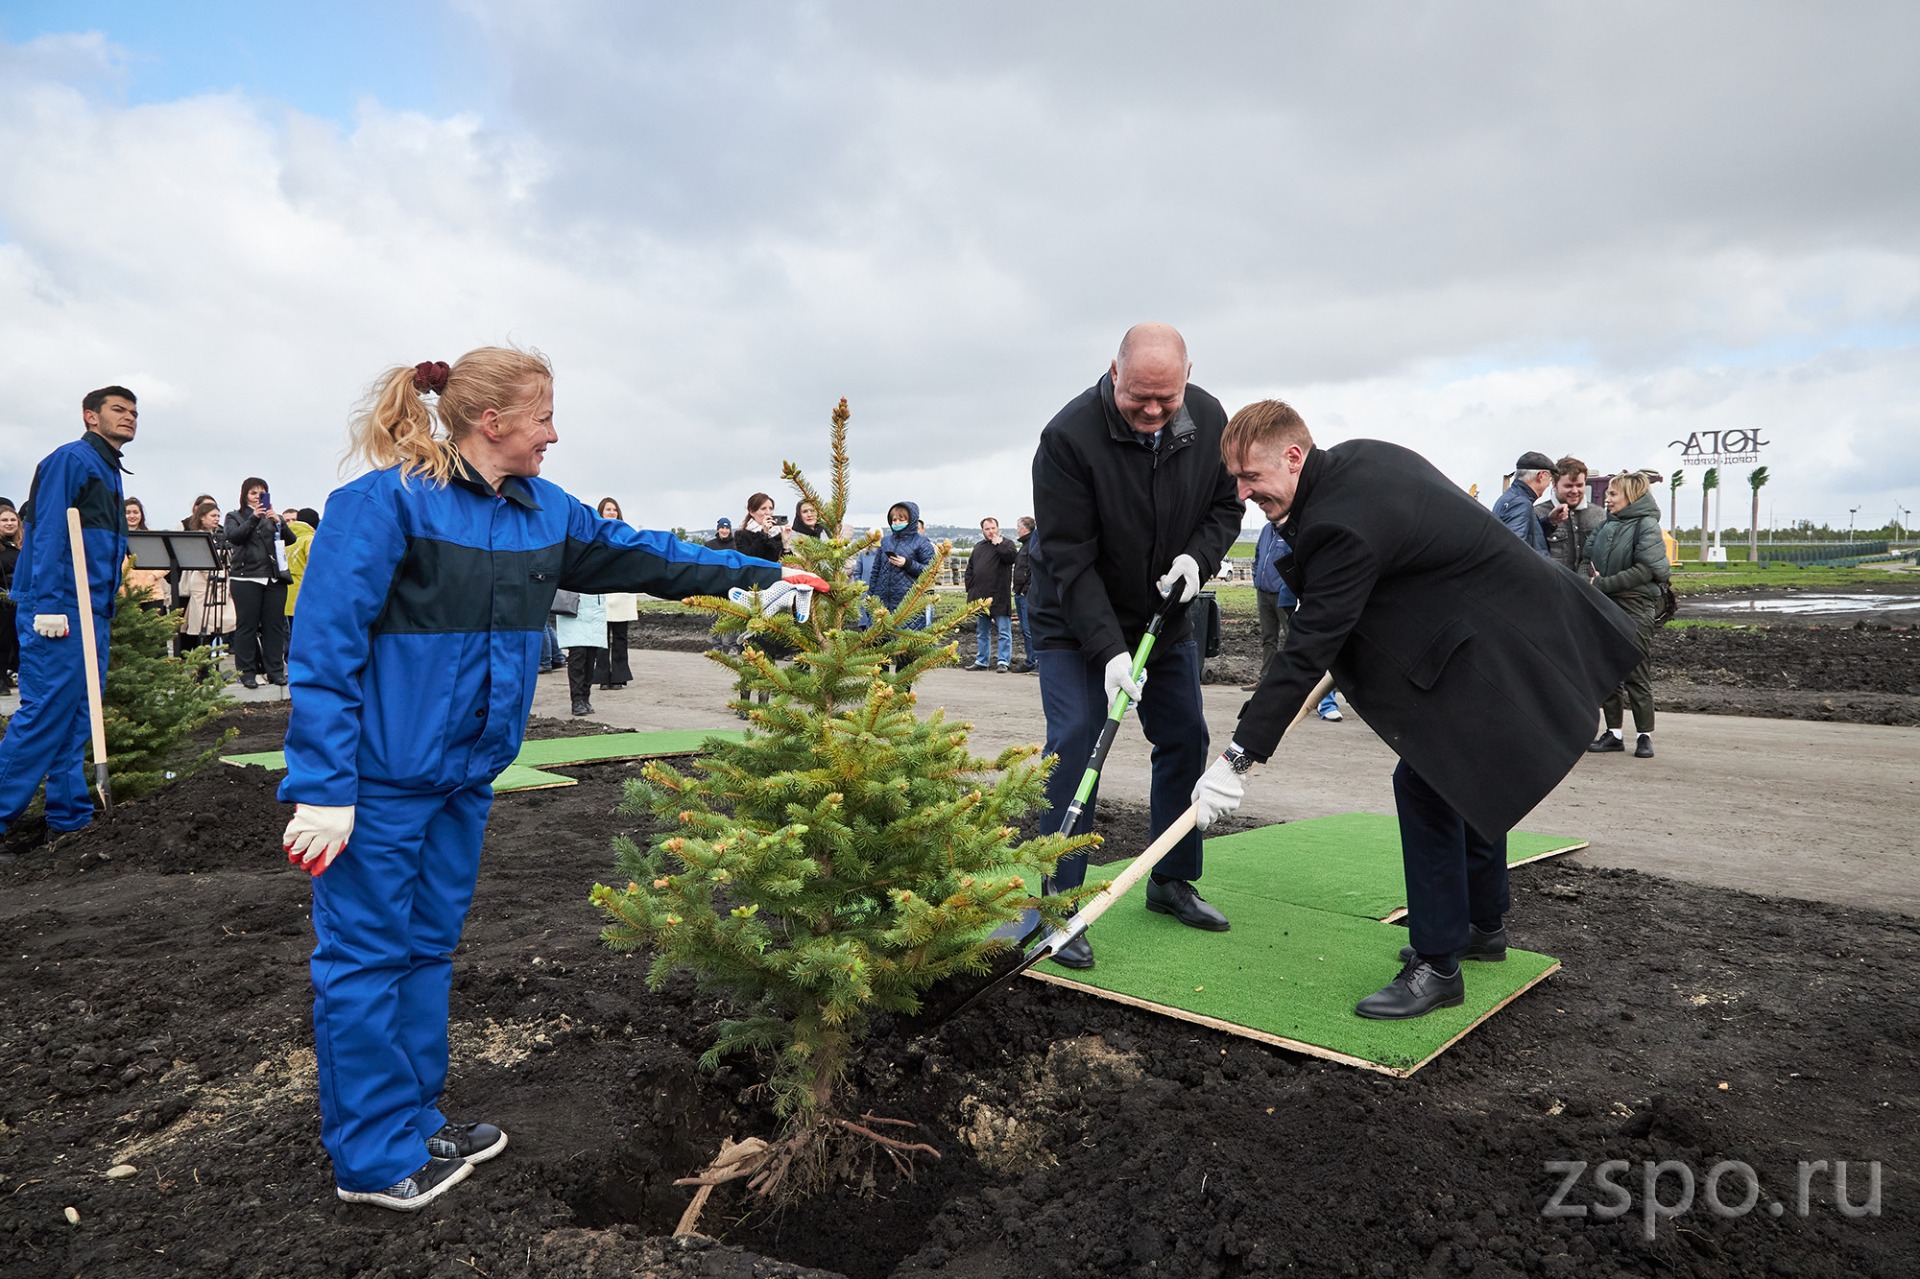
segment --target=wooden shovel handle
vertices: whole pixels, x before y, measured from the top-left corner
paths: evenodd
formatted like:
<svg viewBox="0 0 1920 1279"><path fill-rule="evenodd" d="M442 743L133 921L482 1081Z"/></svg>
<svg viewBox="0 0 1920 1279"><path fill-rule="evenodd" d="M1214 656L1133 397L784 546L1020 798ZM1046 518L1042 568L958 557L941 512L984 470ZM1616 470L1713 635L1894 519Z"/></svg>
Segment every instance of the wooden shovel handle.
<svg viewBox="0 0 1920 1279"><path fill-rule="evenodd" d="M67 511L69 538L74 568L78 616L72 629L81 642L94 756L97 767L107 760L100 678L94 619L80 511L70 506Z"/></svg>
<svg viewBox="0 0 1920 1279"><path fill-rule="evenodd" d="M1198 810L1191 804L1187 810L1142 853L1080 909L1061 931L1070 935L1089 926L1145 876L1196 824ZM1319 680L1289 724L1289 731L1298 725L1333 687L1333 676L1327 673Z"/></svg>

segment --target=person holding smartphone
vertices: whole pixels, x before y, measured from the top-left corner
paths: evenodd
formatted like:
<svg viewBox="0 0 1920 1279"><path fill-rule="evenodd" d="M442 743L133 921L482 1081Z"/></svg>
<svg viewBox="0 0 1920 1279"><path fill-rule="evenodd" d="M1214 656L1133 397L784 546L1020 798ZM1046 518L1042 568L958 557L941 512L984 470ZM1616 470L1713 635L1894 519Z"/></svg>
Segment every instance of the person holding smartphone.
<svg viewBox="0 0 1920 1279"><path fill-rule="evenodd" d="M229 587L236 617L232 651L242 686L255 689L262 676L272 685L286 685L286 593L290 578L286 566L286 549L296 538L274 506L265 479L250 476L242 482L240 507L226 516L224 528L231 550Z"/></svg>

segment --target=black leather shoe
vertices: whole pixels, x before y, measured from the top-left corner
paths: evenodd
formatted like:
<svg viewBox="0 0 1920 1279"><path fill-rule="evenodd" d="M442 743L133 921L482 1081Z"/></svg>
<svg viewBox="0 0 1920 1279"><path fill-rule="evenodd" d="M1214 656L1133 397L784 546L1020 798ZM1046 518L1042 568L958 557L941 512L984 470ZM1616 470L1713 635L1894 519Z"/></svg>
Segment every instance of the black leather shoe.
<svg viewBox="0 0 1920 1279"><path fill-rule="evenodd" d="M1466 960L1485 962L1504 962L1507 957L1508 939L1503 925L1495 930L1486 932L1470 925L1470 940L1467 946L1454 955L1456 962ZM1404 964L1412 961L1417 954L1412 946L1404 946L1399 953L1399 959Z"/></svg>
<svg viewBox="0 0 1920 1279"><path fill-rule="evenodd" d="M267 676L268 683L277 686L285 686L289 683L287 675L284 670Z"/></svg>
<svg viewBox="0 0 1920 1279"><path fill-rule="evenodd" d="M1654 754L1650 734L1643 733L1638 735L1637 745L1633 753L1637 758L1652 758Z"/></svg>
<svg viewBox="0 0 1920 1279"><path fill-rule="evenodd" d="M577 699L572 702L571 713L575 716L582 716L594 713L594 709L589 702Z"/></svg>
<svg viewBox="0 0 1920 1279"><path fill-rule="evenodd" d="M1610 732L1606 732L1589 744L1587 748L1588 752L1608 752L1625 751L1624 743L1622 737L1617 737Z"/></svg>
<svg viewBox="0 0 1920 1279"><path fill-rule="evenodd" d="M1359 1001L1354 1011L1363 1018L1382 1020L1408 1019L1422 1016L1438 1008L1461 1006L1464 1001L1464 978L1458 969L1450 976L1441 976L1428 964L1416 959L1407 963L1397 977L1381 990Z"/></svg>
<svg viewBox="0 0 1920 1279"><path fill-rule="evenodd" d="M1070 969L1083 970L1094 968L1096 962L1086 933L1082 932L1068 942L1057 952L1048 958L1053 962Z"/></svg>
<svg viewBox="0 0 1920 1279"><path fill-rule="evenodd" d="M1185 925L1209 931L1228 931L1231 925L1222 913L1203 899L1188 881L1176 880L1161 881L1150 879L1146 894L1146 906L1149 911L1171 915Z"/></svg>
<svg viewBox="0 0 1920 1279"><path fill-rule="evenodd" d="M252 673L243 673L240 678L240 682L242 686L249 689L253 689L258 687L258 681L256 676Z"/></svg>

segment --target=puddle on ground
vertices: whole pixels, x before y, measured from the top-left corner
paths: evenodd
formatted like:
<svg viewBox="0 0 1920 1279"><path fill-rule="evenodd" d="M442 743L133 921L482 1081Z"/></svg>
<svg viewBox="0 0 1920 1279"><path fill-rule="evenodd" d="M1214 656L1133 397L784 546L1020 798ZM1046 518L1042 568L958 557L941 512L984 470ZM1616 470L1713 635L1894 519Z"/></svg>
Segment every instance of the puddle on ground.
<svg viewBox="0 0 1920 1279"><path fill-rule="evenodd" d="M1854 593L1809 594L1780 597L1749 597L1719 600L1689 601L1690 609L1723 613L1757 613L1807 615L1920 610L1920 595L1889 595Z"/></svg>

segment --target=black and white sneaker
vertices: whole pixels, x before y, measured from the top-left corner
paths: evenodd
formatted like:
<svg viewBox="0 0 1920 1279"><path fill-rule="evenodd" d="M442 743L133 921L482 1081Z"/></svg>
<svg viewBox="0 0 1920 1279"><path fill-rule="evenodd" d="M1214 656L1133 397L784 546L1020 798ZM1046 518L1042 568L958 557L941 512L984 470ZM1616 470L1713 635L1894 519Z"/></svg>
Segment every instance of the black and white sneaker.
<svg viewBox="0 0 1920 1279"><path fill-rule="evenodd" d="M367 1192L352 1191L336 1186L336 1193L341 1200L350 1203L363 1203L403 1212L417 1211L470 1175L472 1168L465 1159L436 1157L410 1176L383 1190Z"/></svg>
<svg viewBox="0 0 1920 1279"><path fill-rule="evenodd" d="M449 1123L426 1141L429 1153L438 1159L463 1159L470 1164L478 1164L493 1158L508 1146L508 1136L495 1125L481 1122L469 1124Z"/></svg>

